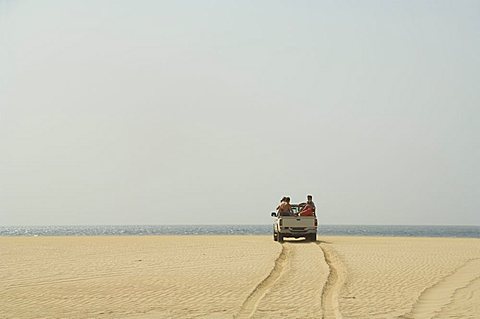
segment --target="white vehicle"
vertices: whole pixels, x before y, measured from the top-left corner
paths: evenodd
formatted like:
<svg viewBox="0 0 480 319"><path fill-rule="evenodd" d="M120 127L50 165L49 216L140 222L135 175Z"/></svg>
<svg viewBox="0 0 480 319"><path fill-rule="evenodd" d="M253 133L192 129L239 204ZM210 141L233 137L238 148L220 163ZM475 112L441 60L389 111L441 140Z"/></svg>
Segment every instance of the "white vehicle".
<svg viewBox="0 0 480 319"><path fill-rule="evenodd" d="M302 237L310 241L316 241L317 231L317 226L318 224L316 216L298 216L299 211L304 205L292 204L292 215L286 216L277 216L277 212L272 212L270 216L275 217L273 228L273 237L274 241L284 242L283 241L285 237L301 238Z"/></svg>

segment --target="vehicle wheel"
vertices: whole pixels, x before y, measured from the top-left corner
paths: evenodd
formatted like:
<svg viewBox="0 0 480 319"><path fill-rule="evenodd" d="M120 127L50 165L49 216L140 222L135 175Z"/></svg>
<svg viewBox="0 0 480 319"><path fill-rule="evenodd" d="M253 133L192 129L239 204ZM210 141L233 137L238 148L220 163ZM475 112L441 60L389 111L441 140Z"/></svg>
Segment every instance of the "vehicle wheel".
<svg viewBox="0 0 480 319"><path fill-rule="evenodd" d="M313 242L316 242L317 238L316 234L312 234L309 236L309 240Z"/></svg>
<svg viewBox="0 0 480 319"><path fill-rule="evenodd" d="M283 242L284 240L284 236L282 234L278 234L278 240L279 242Z"/></svg>

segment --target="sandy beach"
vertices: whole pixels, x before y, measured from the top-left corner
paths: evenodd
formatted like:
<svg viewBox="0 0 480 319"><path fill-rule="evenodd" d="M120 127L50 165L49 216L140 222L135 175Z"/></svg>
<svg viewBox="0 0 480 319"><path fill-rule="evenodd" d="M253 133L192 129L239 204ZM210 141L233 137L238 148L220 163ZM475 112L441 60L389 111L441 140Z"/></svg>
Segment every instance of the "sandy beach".
<svg viewBox="0 0 480 319"><path fill-rule="evenodd" d="M270 236L150 236L126 237L0 237L0 318L280 318L480 318L480 239L364 237L320 237L316 243L290 241L280 244L273 241Z"/></svg>

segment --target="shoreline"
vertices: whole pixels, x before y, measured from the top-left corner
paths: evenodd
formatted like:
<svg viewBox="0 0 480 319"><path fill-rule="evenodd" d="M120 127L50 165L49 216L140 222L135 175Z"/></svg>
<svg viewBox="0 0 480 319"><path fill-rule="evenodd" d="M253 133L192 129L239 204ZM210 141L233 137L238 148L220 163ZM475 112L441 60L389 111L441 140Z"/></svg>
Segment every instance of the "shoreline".
<svg viewBox="0 0 480 319"><path fill-rule="evenodd" d="M128 234L124 235L112 235L109 234L105 235L29 235L31 236L23 235L0 235L0 239L3 238L118 238L153 237L151 238L160 237L265 237L272 238L272 234L231 234L229 235L221 234L158 234L132 235ZM480 240L480 237L464 237L442 236L394 236L386 235L382 236L374 235L327 235L323 236L317 232L317 242L320 241L322 237L333 237L340 238L344 237L349 238L372 238L383 239L381 238L390 239L473 239ZM286 237L285 242L294 241L302 242L305 240Z"/></svg>
<svg viewBox="0 0 480 319"><path fill-rule="evenodd" d="M117 236L134 236L139 235L143 236L158 235L218 235L222 236L241 235L272 235L272 225L181 225L175 226L149 225L143 226L121 225L119 226L58 226L14 227L0 226L0 236ZM319 225L317 233L322 236L344 236L405 237L462 238L480 238L480 226L381 226L369 225L359 226Z"/></svg>

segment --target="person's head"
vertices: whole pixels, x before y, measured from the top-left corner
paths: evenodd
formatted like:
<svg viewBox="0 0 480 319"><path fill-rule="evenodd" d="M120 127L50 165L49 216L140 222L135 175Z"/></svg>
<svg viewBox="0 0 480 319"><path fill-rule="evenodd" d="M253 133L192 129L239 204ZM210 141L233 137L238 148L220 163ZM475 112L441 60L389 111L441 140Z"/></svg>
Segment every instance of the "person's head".
<svg viewBox="0 0 480 319"><path fill-rule="evenodd" d="M286 202L289 203L290 203L290 197L286 197Z"/></svg>
<svg viewBox="0 0 480 319"><path fill-rule="evenodd" d="M307 195L307 201L312 201L312 195Z"/></svg>
<svg viewBox="0 0 480 319"><path fill-rule="evenodd" d="M285 202L286 201L286 197L285 196L283 197L282 198L280 202Z"/></svg>

